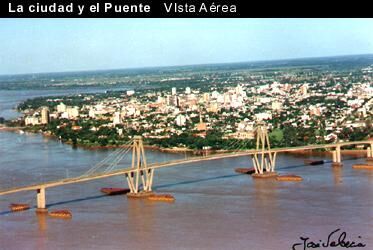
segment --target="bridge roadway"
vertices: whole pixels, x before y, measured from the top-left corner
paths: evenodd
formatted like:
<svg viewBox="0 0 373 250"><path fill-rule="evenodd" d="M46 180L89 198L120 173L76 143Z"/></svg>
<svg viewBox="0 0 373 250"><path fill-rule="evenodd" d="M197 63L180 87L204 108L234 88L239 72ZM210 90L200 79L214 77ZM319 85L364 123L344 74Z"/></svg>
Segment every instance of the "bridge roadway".
<svg viewBox="0 0 373 250"><path fill-rule="evenodd" d="M314 145L304 146L285 148L277 148L266 151L256 150L247 150L236 152L231 152L201 156L193 157L188 159L184 159L176 160L160 163L148 164L147 169L156 169L178 165L218 159L237 157L246 156L257 154L268 153L290 152L302 150L322 149L344 147L342 146L359 145L363 145L368 144L373 146L373 141L371 140L365 141L343 142L332 144L328 144ZM25 191L35 191L44 188L44 189L48 188L77 183L84 182L116 176L121 175L127 174L132 172L136 172L138 170L131 168L127 168L108 172L103 172L87 176L81 176L77 177L69 178L26 186L0 190L0 195L10 194Z"/></svg>

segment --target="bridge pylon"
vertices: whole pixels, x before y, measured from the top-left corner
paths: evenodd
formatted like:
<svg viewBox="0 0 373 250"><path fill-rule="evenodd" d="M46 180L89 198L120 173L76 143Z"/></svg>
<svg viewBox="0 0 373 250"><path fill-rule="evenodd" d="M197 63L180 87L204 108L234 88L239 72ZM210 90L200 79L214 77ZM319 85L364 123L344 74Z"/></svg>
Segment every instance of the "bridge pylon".
<svg viewBox="0 0 373 250"><path fill-rule="evenodd" d="M154 169L148 169L147 164L143 143L142 136L135 136L133 141L132 158L132 164L131 168L133 171L125 174L128 184L130 190L130 194L148 193L152 191L152 186L154 171Z"/></svg>
<svg viewBox="0 0 373 250"><path fill-rule="evenodd" d="M275 169L276 158L277 152L271 152L270 142L266 125L263 123L258 123L256 130L256 149L258 152L252 155L252 159L255 170L255 174L253 174L253 177L276 176Z"/></svg>

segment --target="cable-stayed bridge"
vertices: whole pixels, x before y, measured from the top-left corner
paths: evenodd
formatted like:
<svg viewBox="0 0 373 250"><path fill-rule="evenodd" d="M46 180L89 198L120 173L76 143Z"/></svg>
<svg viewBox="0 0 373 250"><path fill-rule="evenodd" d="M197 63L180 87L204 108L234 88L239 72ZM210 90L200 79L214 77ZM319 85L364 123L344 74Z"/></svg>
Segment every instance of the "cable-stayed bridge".
<svg viewBox="0 0 373 250"><path fill-rule="evenodd" d="M86 182L116 176L124 176L127 182L131 195L137 196L152 192L154 172L157 169L185 164L227 158L247 156L251 157L253 165L255 169L255 175L260 176L275 173L276 157L278 153L298 151L301 150L326 149L332 150L333 154L333 166L342 166L341 152L341 148L345 146L358 145L368 145L367 150L367 157L371 159L373 156L373 140L362 141L342 142L331 144L312 145L296 147L291 147L271 149L269 140L267 130L264 126L258 126L256 133L256 149L252 150L242 150L234 152L230 152L220 153L203 156L197 156L184 159L175 160L159 163L147 164L143 141L141 136L135 136L127 145L113 152L106 158L91 168L84 174L76 177L63 179L31 185L11 188L4 190L0 190L0 196L15 193L27 191L36 191L37 209L41 211L46 210L46 189L70 184ZM132 164L126 168L115 170L115 169L123 158L132 154Z"/></svg>

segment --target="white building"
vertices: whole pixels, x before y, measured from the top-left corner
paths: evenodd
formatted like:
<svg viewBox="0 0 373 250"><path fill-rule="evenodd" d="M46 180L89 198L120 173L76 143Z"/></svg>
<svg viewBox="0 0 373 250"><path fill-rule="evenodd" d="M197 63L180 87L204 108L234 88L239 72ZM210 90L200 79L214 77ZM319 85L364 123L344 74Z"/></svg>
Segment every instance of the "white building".
<svg viewBox="0 0 373 250"><path fill-rule="evenodd" d="M131 96L135 94L135 91L133 90L127 90L126 92L127 96Z"/></svg>
<svg viewBox="0 0 373 250"><path fill-rule="evenodd" d="M279 101L276 101L272 102L272 110L281 110L282 108L282 103L278 102Z"/></svg>
<svg viewBox="0 0 373 250"><path fill-rule="evenodd" d="M166 103L165 102L165 98L161 96L158 96L157 99L157 103L162 104Z"/></svg>
<svg viewBox="0 0 373 250"><path fill-rule="evenodd" d="M187 120L185 115L180 114L176 117L175 122L178 126L185 126L186 122L186 120Z"/></svg>
<svg viewBox="0 0 373 250"><path fill-rule="evenodd" d="M27 116L25 119L25 123L26 127L28 125L36 125L40 124L40 121L38 117L32 116Z"/></svg>
<svg viewBox="0 0 373 250"><path fill-rule="evenodd" d="M66 112L66 105L65 104L61 102L60 104L56 106L58 114L59 113L61 113Z"/></svg>
<svg viewBox="0 0 373 250"><path fill-rule="evenodd" d="M66 110L67 115L68 113L68 118L71 119L71 118L75 118L79 117L79 108L77 107L67 107Z"/></svg>
<svg viewBox="0 0 373 250"><path fill-rule="evenodd" d="M92 107L89 111L89 115L88 113L89 117L94 118L96 117L96 113L94 109Z"/></svg>
<svg viewBox="0 0 373 250"><path fill-rule="evenodd" d="M272 119L272 114L263 112L264 113L261 113L255 114L256 119L259 121L270 119Z"/></svg>
<svg viewBox="0 0 373 250"><path fill-rule="evenodd" d="M121 114L119 111L115 111L117 112L114 112L113 119L113 125L121 124L122 123L122 119Z"/></svg>

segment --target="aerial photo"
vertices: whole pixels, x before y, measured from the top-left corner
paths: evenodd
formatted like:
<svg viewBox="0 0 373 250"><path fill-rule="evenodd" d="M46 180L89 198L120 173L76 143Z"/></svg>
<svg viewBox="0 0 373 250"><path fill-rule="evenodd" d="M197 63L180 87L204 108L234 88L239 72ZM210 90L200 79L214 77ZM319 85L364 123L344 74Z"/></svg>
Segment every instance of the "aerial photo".
<svg viewBox="0 0 373 250"><path fill-rule="evenodd" d="M352 248L373 249L373 19L52 19L0 19L0 193L0 249L229 249L274 250L339 249Z"/></svg>

